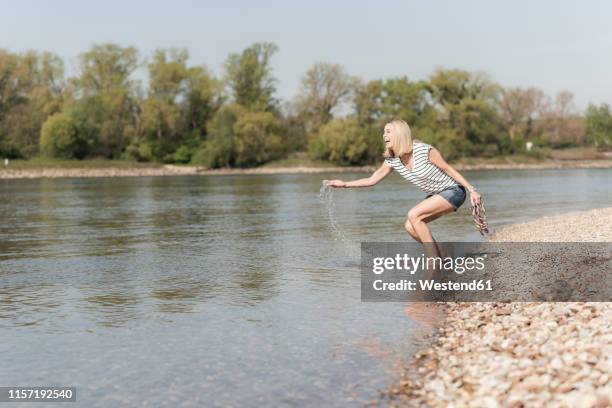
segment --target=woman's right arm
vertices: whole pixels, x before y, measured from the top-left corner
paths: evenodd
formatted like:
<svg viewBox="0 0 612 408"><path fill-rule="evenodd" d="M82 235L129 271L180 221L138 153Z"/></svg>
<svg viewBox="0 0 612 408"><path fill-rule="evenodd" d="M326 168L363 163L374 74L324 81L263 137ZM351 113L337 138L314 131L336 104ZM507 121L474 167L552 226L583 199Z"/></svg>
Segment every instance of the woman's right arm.
<svg viewBox="0 0 612 408"><path fill-rule="evenodd" d="M347 182L340 180L326 180L326 185L337 188L347 188L366 187L370 187L375 185L378 183L389 174L391 173L392 169L390 165L383 161L383 164L369 177Z"/></svg>

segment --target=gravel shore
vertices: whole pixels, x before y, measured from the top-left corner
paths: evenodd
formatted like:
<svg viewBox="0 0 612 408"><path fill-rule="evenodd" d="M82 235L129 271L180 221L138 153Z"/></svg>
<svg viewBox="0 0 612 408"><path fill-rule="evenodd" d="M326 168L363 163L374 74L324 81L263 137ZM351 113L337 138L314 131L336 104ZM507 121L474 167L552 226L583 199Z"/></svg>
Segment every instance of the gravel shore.
<svg viewBox="0 0 612 408"><path fill-rule="evenodd" d="M165 165L157 167L139 167L127 168L115 167L93 168L44 168L22 169L0 168L0 179L69 178L116 177L158 176L197 175L216 175L289 174L352 173L372 172L377 168L372 166L330 167L306 167L302 166L290 167L262 167L247 169L209 169L199 166L186 166ZM606 159L588 160L553 161L536 164L522 164L518 163L496 164L458 165L453 166L459 171L472 170L502 170L525 169L523 170L574 168L612 168L612 160Z"/></svg>
<svg viewBox="0 0 612 408"><path fill-rule="evenodd" d="M407 368L404 378L391 391L391 403L395 406L470 407L612 407L612 303L578 302L558 303L550 302L510 303L446 303L447 315L433 346L415 355L415 361ZM507 227L495 233L490 240L501 242L612 242L612 207L549 217Z"/></svg>

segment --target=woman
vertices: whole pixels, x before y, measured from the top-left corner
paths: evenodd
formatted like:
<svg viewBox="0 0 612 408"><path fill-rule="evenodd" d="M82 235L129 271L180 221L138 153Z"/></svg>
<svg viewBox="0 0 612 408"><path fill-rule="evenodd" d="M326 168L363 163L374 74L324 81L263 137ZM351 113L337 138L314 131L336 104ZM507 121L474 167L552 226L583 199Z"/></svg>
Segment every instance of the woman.
<svg viewBox="0 0 612 408"><path fill-rule="evenodd" d="M409 235L417 241L425 244L435 242L427 224L443 215L456 210L462 205L466 197L466 188L469 192L471 204L474 208L480 201L481 197L474 187L457 171L444 160L439 152L430 145L419 141L413 141L410 128L404 120L395 120L385 125L383 136L385 147L383 164L369 177L347 182L340 180L333 180L327 181L327 185L337 188L370 187L375 185L394 170L428 194L423 201L416 205L408 212L405 228ZM442 256L437 249L437 256Z"/></svg>

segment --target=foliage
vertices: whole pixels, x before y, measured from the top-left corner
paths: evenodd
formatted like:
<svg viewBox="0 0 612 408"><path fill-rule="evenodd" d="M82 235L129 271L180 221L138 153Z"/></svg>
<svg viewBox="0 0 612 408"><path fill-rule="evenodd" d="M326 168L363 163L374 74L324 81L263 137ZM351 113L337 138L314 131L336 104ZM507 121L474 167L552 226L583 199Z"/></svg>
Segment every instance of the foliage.
<svg viewBox="0 0 612 408"><path fill-rule="evenodd" d="M40 142L40 148L42 153L47 156L55 158L72 159L80 159L86 156L87 150L87 142L80 138L74 122L68 114L62 113L58 113L48 118L42 127Z"/></svg>
<svg viewBox="0 0 612 408"><path fill-rule="evenodd" d="M107 158L119 158L137 131L137 105L135 83L130 77L138 66L138 51L132 47L122 47L114 44L93 45L95 46L80 56L80 76L72 79L78 97L73 106L75 114L81 118L81 122L87 122L87 129L89 133L86 137L92 144L89 155Z"/></svg>
<svg viewBox="0 0 612 408"><path fill-rule="evenodd" d="M276 101L273 96L275 92L275 80L272 75L272 71L270 63L271 57L279 50L275 44L263 42L265 43L256 43L252 45L239 54L236 53L230 54L225 63L226 75L226 80L231 92L234 102L247 108L255 111L266 110L274 110L276 105Z"/></svg>
<svg viewBox="0 0 612 408"><path fill-rule="evenodd" d="M402 77L383 80L375 80L369 82L358 90L355 102L358 120L364 126L373 125L382 130L384 124L392 120L400 118L406 121L415 127L435 119L436 113L433 106L428 102L431 96L425 82L410 82L407 77Z"/></svg>
<svg viewBox="0 0 612 408"><path fill-rule="evenodd" d="M218 111L209 126L210 133L208 138L194 155L193 163L200 164L213 168L224 167L251 167L259 165L280 157L283 150L279 129L279 122L276 116L270 112L252 112L240 105L234 104L225 107Z"/></svg>
<svg viewBox="0 0 612 408"><path fill-rule="evenodd" d="M612 115L610 105L604 103L599 106L589 104L586 113L586 133L588 142L597 147L603 149L612 147Z"/></svg>
<svg viewBox="0 0 612 408"><path fill-rule="evenodd" d="M62 59L52 54L29 52L19 55L0 50L0 155L12 158L20 157L24 158L31 157L37 153L39 142L41 126L49 116L60 111L69 91L64 87L63 78L64 71Z"/></svg>
<svg viewBox="0 0 612 408"><path fill-rule="evenodd" d="M295 103L297 110L297 116L304 122L307 132L312 133L316 133L319 129L333 118L333 111L340 109L351 101L352 95L356 88L358 83L357 79L347 74L343 67L337 64L321 63L317 63L307 71L302 80L299 92L295 99Z"/></svg>
<svg viewBox="0 0 612 408"><path fill-rule="evenodd" d="M318 133L312 136L309 146L309 151L311 158L315 159L326 160L338 165L356 165L371 162L375 156L381 157L382 149L381 138L377 134L376 141L372 141L372 132L364 132L356 118L338 118L323 126Z"/></svg>
<svg viewBox="0 0 612 408"><path fill-rule="evenodd" d="M36 52L14 53L0 49L0 156L11 158L34 158L38 155L66 158L100 158L177 163L195 163L210 167L250 167L298 154L343 165L355 165L378 162L383 149L381 134L384 124L393 119L404 119L410 124L414 137L435 145L448 161L466 157L489 157L517 153L540 157L546 157L550 149L590 145L606 150L612 143L612 116L609 105L589 105L585 115L577 111L571 92L563 91L551 98L536 88L503 88L483 73L439 68L427 80L413 81L404 76L362 82L337 64L318 62L305 72L295 99L280 105L270 61L279 48L270 42L254 43L241 52L230 54L224 64L224 79L218 79L203 65L190 65L187 49L157 49L143 60L137 49L113 44L96 44L80 55L75 77L65 78L63 61L57 55ZM136 72L140 67L147 70L147 82L135 80ZM533 143L534 148L527 153L525 142Z"/></svg>

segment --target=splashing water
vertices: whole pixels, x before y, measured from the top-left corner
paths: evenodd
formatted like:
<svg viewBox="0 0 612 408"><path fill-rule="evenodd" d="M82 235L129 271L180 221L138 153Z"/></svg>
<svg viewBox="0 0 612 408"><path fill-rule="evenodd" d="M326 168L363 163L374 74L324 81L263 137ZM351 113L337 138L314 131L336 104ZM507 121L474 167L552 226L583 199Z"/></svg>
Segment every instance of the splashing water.
<svg viewBox="0 0 612 408"><path fill-rule="evenodd" d="M333 199L333 188L327 185L323 180L319 195L319 199L326 209L329 220L330 229L331 229L334 236L334 240L343 242L344 243L348 243L349 241L346 237L345 233L339 228L335 215L335 207Z"/></svg>

